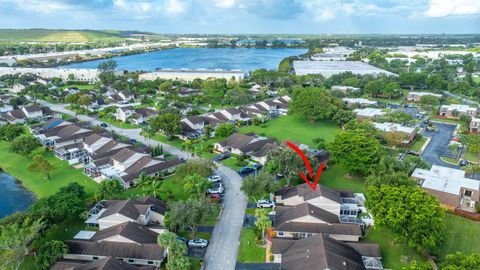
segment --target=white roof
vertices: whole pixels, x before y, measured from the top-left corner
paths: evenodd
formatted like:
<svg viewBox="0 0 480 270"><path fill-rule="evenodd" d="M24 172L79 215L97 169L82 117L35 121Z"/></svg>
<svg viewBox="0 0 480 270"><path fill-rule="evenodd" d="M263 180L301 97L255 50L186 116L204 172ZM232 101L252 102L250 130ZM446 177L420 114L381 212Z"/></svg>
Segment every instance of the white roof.
<svg viewBox="0 0 480 270"><path fill-rule="evenodd" d="M96 232L94 231L79 231L73 238L73 239L78 240L90 240Z"/></svg>
<svg viewBox="0 0 480 270"><path fill-rule="evenodd" d="M422 188L426 188L439 191L456 195L459 195L462 187L474 190L480 190L480 181L468 178L465 177L465 172L461 170L435 165L433 165L430 171L423 169L418 168L413 172L412 177L418 178L423 180Z"/></svg>
<svg viewBox="0 0 480 270"><path fill-rule="evenodd" d="M359 116L372 117L377 116L381 116L386 114L382 109L374 108L365 108L363 109L354 109L353 112L357 114Z"/></svg>
<svg viewBox="0 0 480 270"><path fill-rule="evenodd" d="M428 95L438 97L442 97L442 95L440 94L436 94L429 92L418 92L412 91L408 93L411 95L423 96L427 96Z"/></svg>
<svg viewBox="0 0 480 270"><path fill-rule="evenodd" d="M351 72L354 74L362 75L373 74L383 74L396 76L396 74L387 71L365 63L358 61L293 61L293 66L296 74L299 75L316 74L320 74L327 78L333 75L338 74L345 72Z"/></svg>
<svg viewBox="0 0 480 270"><path fill-rule="evenodd" d="M373 123L374 126L378 129L385 132L401 132L410 134L415 131L415 128L411 127L404 126L400 124L387 122L383 122L385 123Z"/></svg>
<svg viewBox="0 0 480 270"><path fill-rule="evenodd" d="M374 101L363 98L343 98L342 100L349 103L356 103L361 104L376 105L377 103L377 101Z"/></svg>
<svg viewBox="0 0 480 270"><path fill-rule="evenodd" d="M468 105L458 104L452 104L448 105L442 105L441 108L444 109L451 111L453 111L455 110L459 112L476 111L477 109Z"/></svg>

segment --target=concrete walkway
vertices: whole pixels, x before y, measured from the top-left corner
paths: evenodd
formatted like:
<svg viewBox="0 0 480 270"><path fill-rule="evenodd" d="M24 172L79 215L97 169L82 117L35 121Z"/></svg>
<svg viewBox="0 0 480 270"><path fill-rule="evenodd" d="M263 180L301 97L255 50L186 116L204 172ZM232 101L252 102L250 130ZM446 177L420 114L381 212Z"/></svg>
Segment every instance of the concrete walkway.
<svg viewBox="0 0 480 270"><path fill-rule="evenodd" d="M212 235L204 260L205 270L234 270L239 246L240 237L245 211L248 201L244 193L240 190L242 179L235 171L225 166L220 163L216 163L217 168L215 173L220 175L224 181L225 191L223 208L222 213L213 231ZM109 127L108 129L125 136L152 147L160 144L166 152L186 160L193 157L190 153L179 149L168 144L148 139L141 135L141 129L123 129L107 123ZM50 107L52 110L75 117L79 120L89 122L94 125L99 125L103 122L93 117L77 114L74 111L67 109L65 104L54 104L41 100L36 101L41 105Z"/></svg>

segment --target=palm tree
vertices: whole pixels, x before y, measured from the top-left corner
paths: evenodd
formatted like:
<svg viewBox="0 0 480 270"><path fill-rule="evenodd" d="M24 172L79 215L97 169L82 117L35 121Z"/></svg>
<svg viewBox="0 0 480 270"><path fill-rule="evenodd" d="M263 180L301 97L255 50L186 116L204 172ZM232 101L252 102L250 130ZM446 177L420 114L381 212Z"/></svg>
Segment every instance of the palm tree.
<svg viewBox="0 0 480 270"><path fill-rule="evenodd" d="M147 188L147 193L148 195L152 195L155 197L157 197L157 192L158 194L161 190L162 183L159 179L155 178L151 181L150 181L146 188Z"/></svg>
<svg viewBox="0 0 480 270"><path fill-rule="evenodd" d="M267 211L264 209L256 209L255 212L255 219L256 217L255 226L259 229L261 229L262 233L262 240L264 240L265 232L272 224L272 222L268 216Z"/></svg>
<svg viewBox="0 0 480 270"><path fill-rule="evenodd" d="M206 192L210 186L211 185L209 181L203 177L200 176L196 174L191 175L185 178L185 183L183 187L185 192L193 194L197 197L200 198L205 195Z"/></svg>
<svg viewBox="0 0 480 270"><path fill-rule="evenodd" d="M145 197L145 188L150 186L152 180L153 182L153 177L147 175L146 173L142 172L139 177L135 184L136 184L137 189L142 189L142 196Z"/></svg>

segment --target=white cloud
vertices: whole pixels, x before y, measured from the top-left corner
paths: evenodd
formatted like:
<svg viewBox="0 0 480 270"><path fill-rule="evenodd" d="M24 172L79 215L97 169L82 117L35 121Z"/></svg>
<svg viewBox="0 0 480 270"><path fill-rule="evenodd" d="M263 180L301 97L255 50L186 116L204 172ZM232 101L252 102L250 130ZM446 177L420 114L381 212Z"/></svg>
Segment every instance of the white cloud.
<svg viewBox="0 0 480 270"><path fill-rule="evenodd" d="M17 8L24 11L31 12L41 13L45 14L49 14L61 11L72 10L73 6L63 2L59 1L53 1L31 0L18 0L4 1L0 0L0 2L4 2L8 4L13 5Z"/></svg>
<svg viewBox="0 0 480 270"><path fill-rule="evenodd" d="M187 8L187 2L182 0L166 0L164 6L165 10L168 14L177 15L186 12Z"/></svg>
<svg viewBox="0 0 480 270"><path fill-rule="evenodd" d="M430 0L428 10L424 13L429 17L443 17L451 15L461 15L476 14L480 14L480 0Z"/></svg>
<svg viewBox="0 0 480 270"><path fill-rule="evenodd" d="M216 0L215 3L215 7L222 8L231 8L236 6L237 5L237 1L235 0Z"/></svg>

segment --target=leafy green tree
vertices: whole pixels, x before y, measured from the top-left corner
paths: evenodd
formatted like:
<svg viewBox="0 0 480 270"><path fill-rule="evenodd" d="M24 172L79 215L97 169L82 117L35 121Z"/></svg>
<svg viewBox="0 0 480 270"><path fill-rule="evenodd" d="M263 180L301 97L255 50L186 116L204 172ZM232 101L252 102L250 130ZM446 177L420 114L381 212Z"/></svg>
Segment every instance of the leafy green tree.
<svg viewBox="0 0 480 270"><path fill-rule="evenodd" d="M412 91L416 88L423 88L424 85L427 77L425 73L409 72L405 73L400 74L399 78L400 84L410 87L411 92Z"/></svg>
<svg viewBox="0 0 480 270"><path fill-rule="evenodd" d="M109 180L105 180L100 183L95 192L95 196L94 196L96 200L110 200L118 198L119 195L124 191L124 187L120 182L118 179L113 179Z"/></svg>
<svg viewBox="0 0 480 270"><path fill-rule="evenodd" d="M8 125L1 126L0 129L0 139L8 141L11 141L23 134L25 133L25 130L23 126L18 124L6 124Z"/></svg>
<svg viewBox="0 0 480 270"><path fill-rule="evenodd" d="M156 198L158 198L157 195L162 191L162 187L163 183L160 179L156 178L154 178L150 181L149 181L145 188L145 191L147 194Z"/></svg>
<svg viewBox="0 0 480 270"><path fill-rule="evenodd" d="M204 158L200 158L198 159L191 159L184 163L178 166L175 173L178 178L182 179L191 175L196 174L202 177L207 177L211 175L215 166L212 160Z"/></svg>
<svg viewBox="0 0 480 270"><path fill-rule="evenodd" d="M328 149L331 155L331 159L336 162L349 171L356 172L364 174L367 173L369 166L378 162L381 151L381 146L379 141L374 137L366 135L360 132L352 131L345 131L335 136L334 141L329 145Z"/></svg>
<svg viewBox="0 0 480 270"><path fill-rule="evenodd" d="M456 253L446 255L445 259L441 265L440 264L440 269L443 270L465 270L480 269L480 253L465 254L460 252L456 252Z"/></svg>
<svg viewBox="0 0 480 270"><path fill-rule="evenodd" d="M218 125L216 129L215 130L215 134L217 138L223 138L227 137L231 135L235 132L235 126L234 126L230 124L224 123L219 125Z"/></svg>
<svg viewBox="0 0 480 270"><path fill-rule="evenodd" d="M100 71L99 78L100 80L103 84L108 85L112 84L115 80L115 71L117 67L117 61L113 60L110 59L99 64L98 67L99 73Z"/></svg>
<svg viewBox="0 0 480 270"><path fill-rule="evenodd" d="M62 258L68 251L68 246L61 241L53 240L47 242L41 246L38 252L36 259L36 265L43 270L49 269L51 265Z"/></svg>
<svg viewBox="0 0 480 270"><path fill-rule="evenodd" d="M280 174L284 175L287 181L288 185L290 185L292 179L299 179L298 172L298 168L304 168L304 163L301 157L294 151L286 146L280 146L276 151L271 151L268 155L268 161L266 165L267 169L270 173ZM308 153L306 153L312 168L318 168L320 164L316 158L309 157Z"/></svg>
<svg viewBox="0 0 480 270"><path fill-rule="evenodd" d="M444 210L440 208L438 200L420 188L415 186L401 186L397 187L386 185L377 186L372 185L367 188L366 198L367 196L366 206L374 216L376 224L390 228L394 235L394 239L405 241L408 246L422 252L431 252L441 244L445 238L446 228L444 221L445 215Z"/></svg>
<svg viewBox="0 0 480 270"><path fill-rule="evenodd" d="M152 130L159 131L163 132L167 137L171 138L175 135L180 133L182 129L180 121L180 115L168 113L166 114L159 115L149 119L149 123Z"/></svg>
<svg viewBox="0 0 480 270"><path fill-rule="evenodd" d="M316 148L319 149L325 149L327 145L324 138L322 137L318 137L313 139L313 143L314 143Z"/></svg>
<svg viewBox="0 0 480 270"><path fill-rule="evenodd" d="M382 91L384 87L384 81L381 79L377 79L379 80L372 80L365 84L364 88L364 92L370 96L372 97L376 97L382 94Z"/></svg>
<svg viewBox="0 0 480 270"><path fill-rule="evenodd" d="M13 140L10 146L10 151L21 155L27 157L37 148L41 146L39 140L31 135L27 134L25 134L18 137Z"/></svg>
<svg viewBox="0 0 480 270"><path fill-rule="evenodd" d="M172 91L173 87L173 83L170 81L164 81L166 82L162 82L159 86L159 90L168 94L168 93Z"/></svg>
<svg viewBox="0 0 480 270"><path fill-rule="evenodd" d="M255 221L255 225L261 232L262 239L266 238L265 237L265 232L268 228L272 226L272 222L270 218L268 216L268 210L266 209L261 209L259 208L255 210L255 216L256 220Z"/></svg>
<svg viewBox="0 0 480 270"><path fill-rule="evenodd" d="M149 176L144 172L142 172L139 177L135 182L135 185L137 189L141 189L142 191L142 196L145 197L145 190L149 188L148 187L155 178L151 176Z"/></svg>
<svg viewBox="0 0 480 270"><path fill-rule="evenodd" d="M185 254L187 253L187 249L186 245L182 242L177 240L177 236L171 232L166 232L159 235L157 241L159 245L167 250L168 256L168 261L166 266L168 270L189 270L191 266L190 261L186 258Z"/></svg>
<svg viewBox="0 0 480 270"><path fill-rule="evenodd" d="M246 104L252 101L252 97L248 90L243 88L237 87L235 87L235 88L227 90L225 97L225 102L232 105L241 105Z"/></svg>
<svg viewBox="0 0 480 270"><path fill-rule="evenodd" d="M355 119L355 114L350 110L338 109L332 117L332 121L340 126L342 126L347 123L354 119Z"/></svg>
<svg viewBox="0 0 480 270"><path fill-rule="evenodd" d="M189 228L191 232L192 238L196 235L198 226L206 226L211 219L217 214L218 205L205 198L197 200L193 199L189 199L185 201L180 201L172 203L170 207L169 216L169 224L171 229L178 228L178 227L183 228L185 226Z"/></svg>
<svg viewBox="0 0 480 270"><path fill-rule="evenodd" d="M195 174L188 176L184 179L185 183L183 187L184 191L188 193L192 194L197 198L202 198L206 193L211 184L205 177L202 177L196 174Z"/></svg>
<svg viewBox="0 0 480 270"><path fill-rule="evenodd" d="M420 104L423 109L433 111L431 110L436 110L440 104L440 100L436 97L431 95L423 95L420 100Z"/></svg>
<svg viewBox="0 0 480 270"><path fill-rule="evenodd" d="M218 104L219 103L223 100L225 94L226 86L226 80L224 79L209 79L204 81L203 82L201 88L203 90L205 98L210 103Z"/></svg>
<svg viewBox="0 0 480 270"><path fill-rule="evenodd" d="M252 197L260 198L265 196L279 189L279 185L274 182L274 176L264 171L262 171L256 175L249 175L243 179L241 189L247 196Z"/></svg>
<svg viewBox="0 0 480 270"><path fill-rule="evenodd" d="M319 120L331 118L336 111L338 107L333 104L333 100L330 94L326 90L318 88L307 88L303 89L297 89L294 93L293 98L289 105L289 109L291 113L299 115L304 118L310 122L315 122Z"/></svg>
<svg viewBox="0 0 480 270"><path fill-rule="evenodd" d="M41 219L31 220L30 218L26 218L23 222L16 222L0 225L0 269L11 270L18 269L23 262L24 258L28 255L28 246L35 238L39 236L39 232L44 228L44 221Z"/></svg>
<svg viewBox="0 0 480 270"><path fill-rule="evenodd" d="M51 163L42 156L38 155L33 158L33 162L27 167L28 171L36 173L44 173L48 180L51 180L50 174L55 168Z"/></svg>

